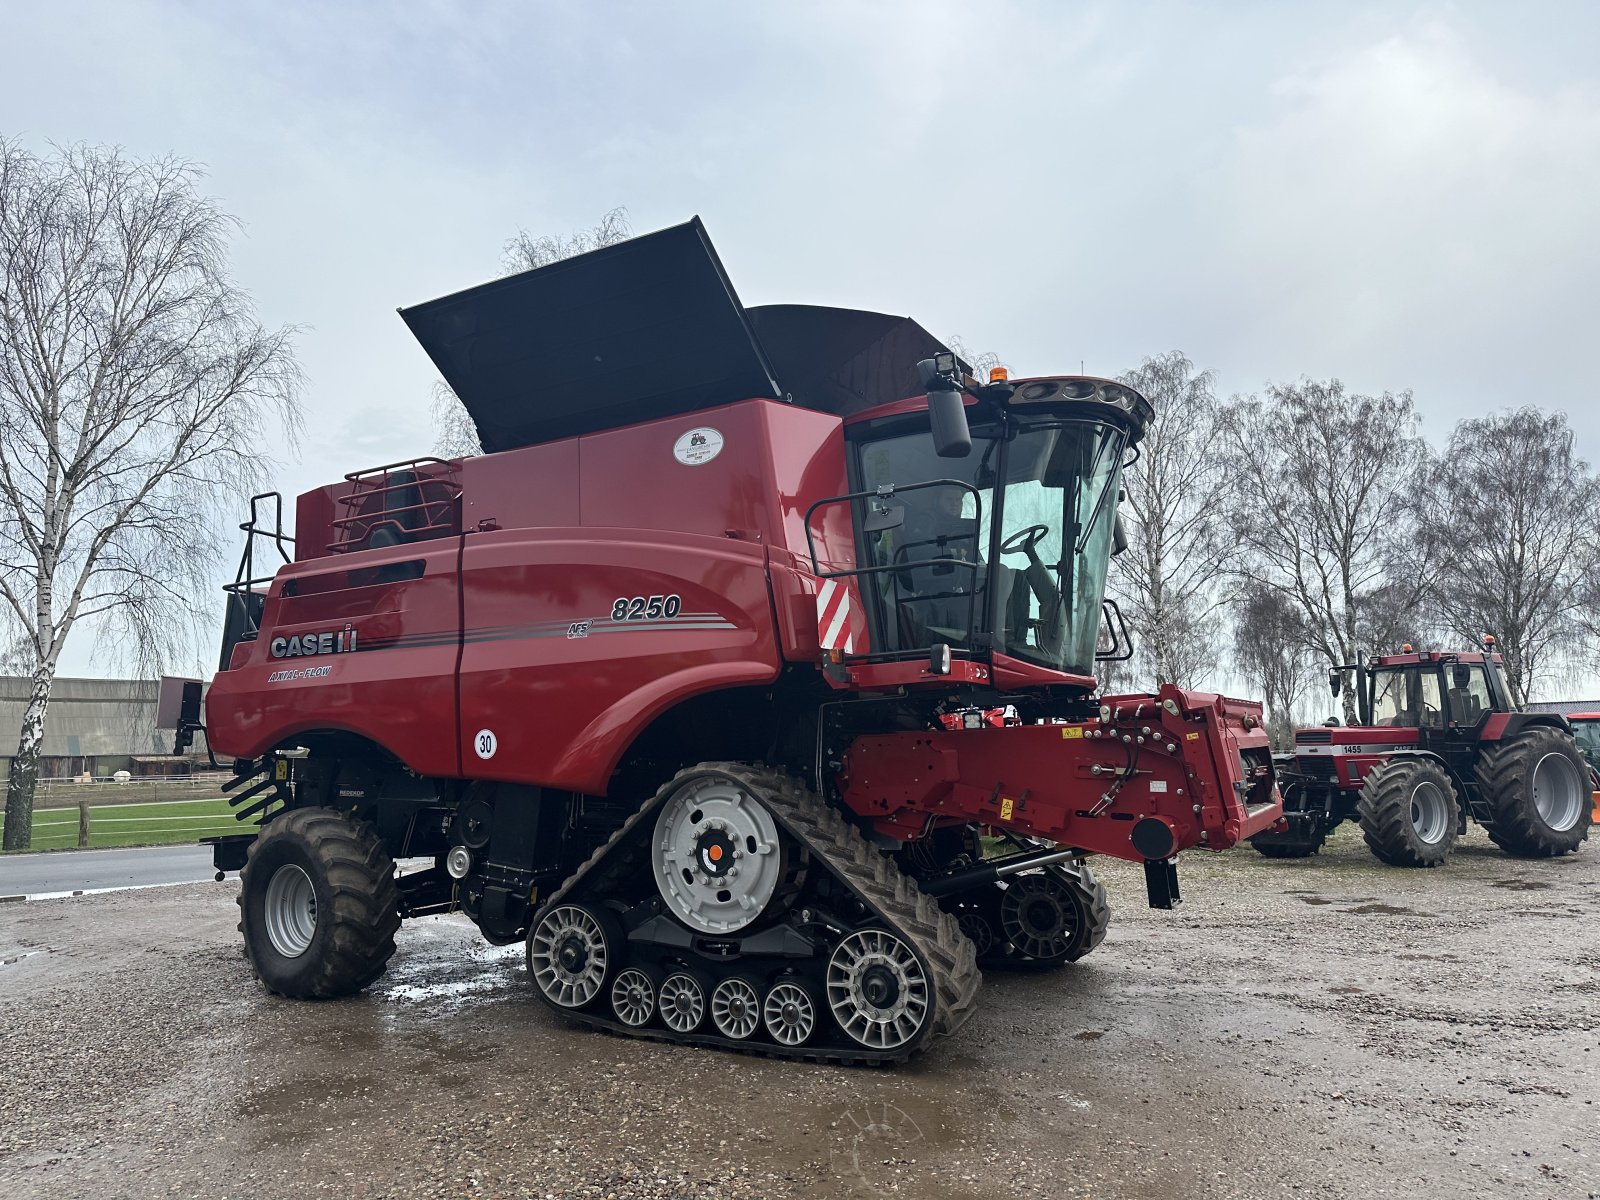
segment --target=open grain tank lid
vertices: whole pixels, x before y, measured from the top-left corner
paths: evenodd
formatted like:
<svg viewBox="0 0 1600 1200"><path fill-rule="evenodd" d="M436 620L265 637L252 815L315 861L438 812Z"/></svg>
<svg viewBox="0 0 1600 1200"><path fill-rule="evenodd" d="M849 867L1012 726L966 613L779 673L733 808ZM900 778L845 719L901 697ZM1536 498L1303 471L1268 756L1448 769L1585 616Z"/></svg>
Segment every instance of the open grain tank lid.
<svg viewBox="0 0 1600 1200"><path fill-rule="evenodd" d="M401 310L402 317L474 419L484 451L494 452L755 398L779 399L841 415L918 393L915 362L945 348L912 320L852 310L798 306L742 307L699 218L689 222Z"/></svg>

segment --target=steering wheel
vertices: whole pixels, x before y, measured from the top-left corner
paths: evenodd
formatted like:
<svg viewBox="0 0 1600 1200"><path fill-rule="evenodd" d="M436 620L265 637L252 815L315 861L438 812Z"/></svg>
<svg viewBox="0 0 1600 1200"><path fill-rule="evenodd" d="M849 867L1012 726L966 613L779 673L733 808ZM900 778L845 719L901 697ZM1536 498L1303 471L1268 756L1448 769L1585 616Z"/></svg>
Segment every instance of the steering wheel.
<svg viewBox="0 0 1600 1200"><path fill-rule="evenodd" d="M1037 524L1018 531L1003 541L1000 548L1001 552L1006 554L1023 553L1031 555L1038 543L1050 530L1048 525Z"/></svg>

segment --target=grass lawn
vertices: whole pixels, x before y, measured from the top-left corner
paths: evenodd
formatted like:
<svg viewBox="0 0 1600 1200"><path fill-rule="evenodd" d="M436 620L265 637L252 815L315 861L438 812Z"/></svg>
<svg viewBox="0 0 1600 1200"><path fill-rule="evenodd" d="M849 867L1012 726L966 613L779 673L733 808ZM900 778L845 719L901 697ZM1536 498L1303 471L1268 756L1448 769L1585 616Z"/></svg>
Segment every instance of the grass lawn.
<svg viewBox="0 0 1600 1200"><path fill-rule="evenodd" d="M207 799L187 801L90 806L91 848L192 843L202 837L246 830L250 826L235 821L225 799ZM36 809L33 818L32 850L76 848L79 818L77 807L67 808ZM4 816L0 813L0 830L4 829Z"/></svg>

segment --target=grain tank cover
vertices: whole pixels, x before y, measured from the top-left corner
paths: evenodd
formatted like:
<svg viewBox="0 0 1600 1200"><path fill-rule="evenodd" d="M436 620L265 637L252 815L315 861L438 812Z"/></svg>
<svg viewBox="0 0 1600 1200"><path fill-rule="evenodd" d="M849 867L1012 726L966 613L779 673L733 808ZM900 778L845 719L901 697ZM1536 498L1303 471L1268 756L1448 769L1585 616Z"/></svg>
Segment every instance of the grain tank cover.
<svg viewBox="0 0 1600 1200"><path fill-rule="evenodd" d="M786 395L800 406L844 416L923 392L916 362L948 351L943 344L910 318L858 310L800 305L770 305L747 309L748 317Z"/></svg>
<svg viewBox="0 0 1600 1200"><path fill-rule="evenodd" d="M687 223L485 284L403 310L400 314L474 419L484 451L494 452L756 397L780 398L777 382L698 216Z"/></svg>
<svg viewBox="0 0 1600 1200"><path fill-rule="evenodd" d="M948 349L910 318L858 310L802 305L741 306L701 222L692 221L401 310L401 315L473 418L484 451L494 452L756 398L782 399L810 409L844 416L922 392L916 363Z"/></svg>

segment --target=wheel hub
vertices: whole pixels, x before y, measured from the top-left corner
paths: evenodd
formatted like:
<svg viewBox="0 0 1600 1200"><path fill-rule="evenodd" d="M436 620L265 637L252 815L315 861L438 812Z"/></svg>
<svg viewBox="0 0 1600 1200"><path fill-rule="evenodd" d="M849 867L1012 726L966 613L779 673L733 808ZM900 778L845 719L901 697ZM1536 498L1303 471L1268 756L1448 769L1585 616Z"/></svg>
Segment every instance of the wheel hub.
<svg viewBox="0 0 1600 1200"><path fill-rule="evenodd" d="M659 891L669 911L696 933L726 935L747 927L761 915L777 891L785 867L776 822L761 803L732 780L718 775L706 775L687 780L665 803L657 820L652 843L652 865Z"/></svg>
<svg viewBox="0 0 1600 1200"><path fill-rule="evenodd" d="M580 974L588 959L588 947L578 936L570 935L562 940L558 956L561 965L564 970L573 975Z"/></svg>

